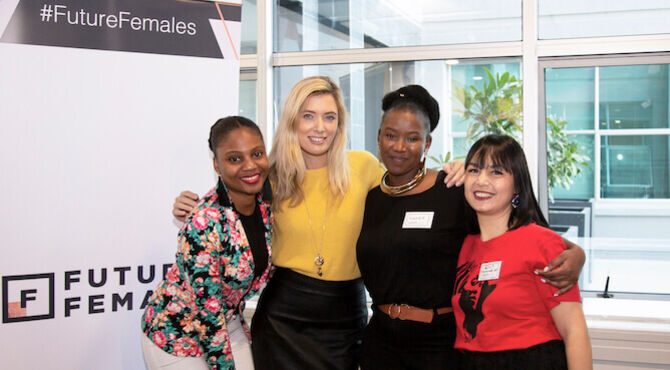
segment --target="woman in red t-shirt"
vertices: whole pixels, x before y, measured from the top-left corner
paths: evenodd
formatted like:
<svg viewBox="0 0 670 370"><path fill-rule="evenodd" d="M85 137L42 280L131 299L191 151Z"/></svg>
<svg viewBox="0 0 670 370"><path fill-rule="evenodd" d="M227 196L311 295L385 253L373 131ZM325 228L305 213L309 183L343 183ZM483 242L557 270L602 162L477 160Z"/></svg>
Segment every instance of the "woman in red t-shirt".
<svg viewBox="0 0 670 370"><path fill-rule="evenodd" d="M512 137L490 134L476 142L471 148L466 159L465 195L475 233L466 237L459 256L457 277L452 299L457 329L455 347L463 351L463 367L467 369L495 368L500 369L532 368L537 369L592 369L591 348L581 304L579 289L576 285L565 294L558 296L532 272L540 269L566 248L561 237L551 231L535 199L526 160L522 148Z"/></svg>

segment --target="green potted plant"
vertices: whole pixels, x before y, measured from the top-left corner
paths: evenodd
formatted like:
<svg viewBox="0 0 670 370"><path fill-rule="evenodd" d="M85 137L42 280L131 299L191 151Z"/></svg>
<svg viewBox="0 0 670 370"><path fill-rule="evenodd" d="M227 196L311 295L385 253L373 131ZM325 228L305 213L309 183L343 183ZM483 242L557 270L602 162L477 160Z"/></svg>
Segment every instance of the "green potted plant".
<svg viewBox="0 0 670 370"><path fill-rule="evenodd" d="M508 72L493 75L489 69L484 68L487 75L482 87L471 85L467 87L454 86L454 96L463 108L454 110L465 119L469 121L466 133L466 138L468 145L487 134L511 135L521 142L522 126L522 82ZM553 203L553 190L557 185L569 189L575 178L588 164L589 158L581 153L577 144L564 131L567 121L557 119L553 117L547 117L547 160L549 197ZM439 163L441 158L430 158ZM450 152L444 159L450 158Z"/></svg>
<svg viewBox="0 0 670 370"><path fill-rule="evenodd" d="M508 72L501 74L497 73L494 77L489 69L484 68L487 76L481 88L471 85L467 87L454 86L454 96L463 108L453 110L461 114L464 119L470 121L467 127L466 137L468 145L487 134L511 135L520 141L522 129L520 124L522 119L522 83Z"/></svg>
<svg viewBox="0 0 670 370"><path fill-rule="evenodd" d="M466 87L454 86L454 97L461 104L461 109L457 108L453 111L461 114L464 119L470 121L467 126L466 139L468 146L484 135L493 133L513 136L520 142L522 129L520 125L522 117L521 93L522 89L521 82L508 72L494 76L489 69L484 68L488 77L481 88L471 85ZM428 156L431 160L441 167L451 159L451 153L449 152L443 157ZM453 159L462 159L456 157Z"/></svg>
<svg viewBox="0 0 670 370"><path fill-rule="evenodd" d="M574 178L580 174L584 167L588 166L589 157L582 154L576 141L571 140L565 132L565 128L568 123L566 120L559 119L552 116L547 116L547 166L548 188L548 196L552 203L554 201L553 190L556 186L560 186L568 190L574 182Z"/></svg>
<svg viewBox="0 0 670 370"><path fill-rule="evenodd" d="M433 169L437 170L442 169L443 166L449 162L450 162L451 158L451 152L447 152L444 156L437 156L428 155L428 159L429 159L433 162L435 162L436 166L432 167Z"/></svg>

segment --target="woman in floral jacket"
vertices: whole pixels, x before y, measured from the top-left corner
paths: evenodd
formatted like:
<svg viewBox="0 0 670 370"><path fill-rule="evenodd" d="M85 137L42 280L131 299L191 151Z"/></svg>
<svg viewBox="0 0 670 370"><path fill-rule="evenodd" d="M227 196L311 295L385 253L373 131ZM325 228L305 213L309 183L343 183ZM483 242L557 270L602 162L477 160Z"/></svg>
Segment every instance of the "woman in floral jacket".
<svg viewBox="0 0 670 370"><path fill-rule="evenodd" d="M267 279L270 269L270 242L272 231L272 218L269 200L271 194L266 184L268 164L261 132L253 122L243 117L227 117L217 121L212 127L209 140L210 148L214 154L214 167L220 178L216 187L205 195L179 232L179 245L175 262L155 291L145 311L142 322L144 358L149 369L160 368L170 363L170 369L194 369L207 368L216 369L253 368L249 347L249 332L242 315L246 300L256 294ZM243 336L242 346L237 349L234 331ZM180 361L179 367L172 367L176 361Z"/></svg>

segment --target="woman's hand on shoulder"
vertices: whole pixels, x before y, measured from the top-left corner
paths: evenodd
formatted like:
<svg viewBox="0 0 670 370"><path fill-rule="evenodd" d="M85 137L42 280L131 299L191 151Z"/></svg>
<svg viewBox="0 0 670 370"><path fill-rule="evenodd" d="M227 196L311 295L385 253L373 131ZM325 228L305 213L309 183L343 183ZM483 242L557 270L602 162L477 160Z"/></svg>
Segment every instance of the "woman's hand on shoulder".
<svg viewBox="0 0 670 370"><path fill-rule="evenodd" d="M444 165L443 169L446 174L445 181L447 188L454 186L459 186L463 185L465 177L465 167L463 161L458 160L456 161L450 162Z"/></svg>
<svg viewBox="0 0 670 370"><path fill-rule="evenodd" d="M173 207L172 213L175 218L183 222L185 221L187 217L193 210L197 205L199 199L198 195L192 192L186 190L181 192L175 200Z"/></svg>
<svg viewBox="0 0 670 370"><path fill-rule="evenodd" d="M555 258L542 270L536 270L535 273L541 276L543 281L559 289L554 295L560 295L571 289L578 281L583 266L585 261L585 253L579 246L563 238L563 240L567 248Z"/></svg>

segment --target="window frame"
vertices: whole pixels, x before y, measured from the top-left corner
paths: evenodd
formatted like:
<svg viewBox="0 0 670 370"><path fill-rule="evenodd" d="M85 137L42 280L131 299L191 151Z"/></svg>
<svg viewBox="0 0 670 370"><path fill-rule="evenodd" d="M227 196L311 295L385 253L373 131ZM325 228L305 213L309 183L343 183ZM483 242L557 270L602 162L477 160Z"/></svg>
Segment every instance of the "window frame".
<svg viewBox="0 0 670 370"><path fill-rule="evenodd" d="M539 59L538 84L542 87L538 92L539 113L538 141L541 149L538 153L539 166L538 199L543 212L548 215L548 191L546 141L546 109L545 70L556 68L573 68L596 67L596 79L598 78L597 67L661 64L670 64L670 52L660 52L660 53L595 56L565 57L548 57ZM670 215L670 199L605 198L600 195L601 178L600 180L601 161L600 156L601 138L609 136L625 136L670 135L670 128L644 129L599 129L596 124L594 128L579 130L567 130L567 134L594 134L594 201L603 206L612 215L616 214L616 208L626 209L626 214L630 214L630 207L633 206L638 210L649 209L648 215ZM595 107L595 121L598 121L599 109ZM596 82L595 93L598 94L598 86Z"/></svg>
<svg viewBox="0 0 670 370"><path fill-rule="evenodd" d="M604 56L585 56L551 57L539 58L538 67L538 82L541 88L538 92L539 114L539 127L538 138L540 150L538 154L539 166L538 201L543 212L547 215L549 210L548 193L546 138L546 100L545 77L547 69L558 68L571 68L596 67L595 79L598 79L598 67L661 64L670 64L670 52L659 53L602 55ZM593 216L615 216L619 215L654 216L670 216L670 199L602 198L600 194L601 181L600 177L601 167L600 150L602 137L620 135L670 135L670 128L654 129L611 129L601 130L595 124L593 128L580 130L568 130L567 134L594 134L594 194L593 201L595 206ZM616 298L621 299L670 301L670 294L631 292L616 292ZM582 297L596 298L601 291L587 290L582 289ZM598 122L599 109L595 106L594 113L594 120ZM599 91L597 81L593 92L598 96ZM588 274L589 266L584 266L584 272Z"/></svg>
<svg viewBox="0 0 670 370"><path fill-rule="evenodd" d="M380 62L445 59L521 58L521 74L523 81L523 106L524 118L523 145L529 164L533 183L544 211L548 208L546 189L546 152L543 146L546 142L544 96L539 90L544 88L543 69L555 63L572 61L575 65L588 64L588 60L598 59L602 65L618 65L635 53L634 58L654 58L669 53L670 33L663 34L552 39L540 40L538 34L538 0L522 0L522 41L474 43L443 45L394 47L382 48L273 53L274 12L277 6L275 0L257 0L257 54L241 55L241 68L255 70L257 75L257 117L267 143L271 145L280 107L274 107L274 68L285 66ZM651 213L664 212L670 208L670 204L654 205L666 201L656 199L643 202L640 208ZM603 200L603 204L611 202L609 209L626 200ZM645 294L631 294L634 298L649 299ZM660 299L670 299L670 295L665 295ZM654 64L650 60L641 64Z"/></svg>

